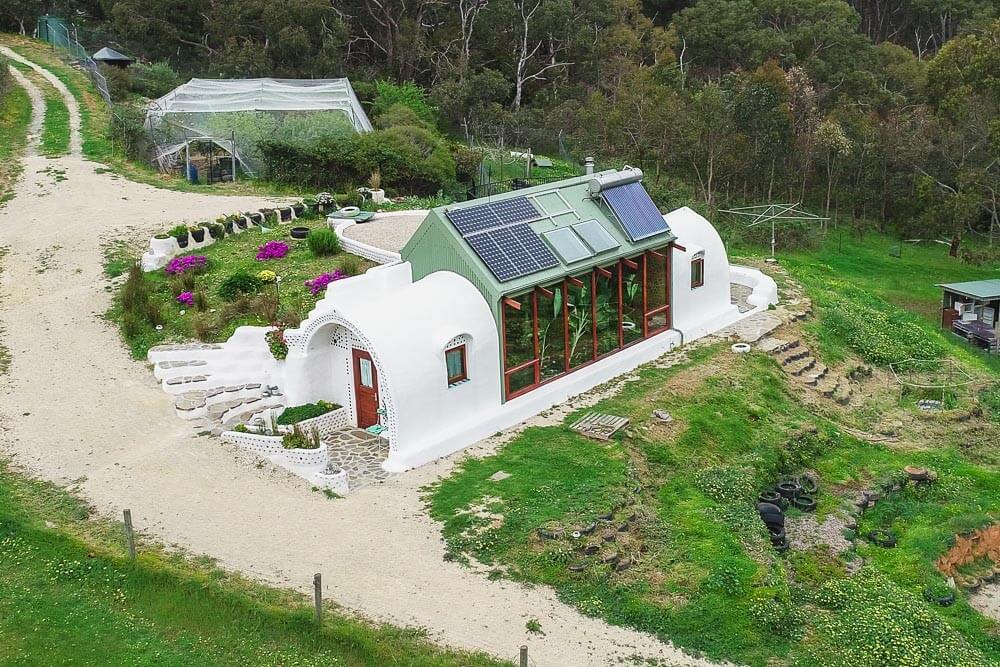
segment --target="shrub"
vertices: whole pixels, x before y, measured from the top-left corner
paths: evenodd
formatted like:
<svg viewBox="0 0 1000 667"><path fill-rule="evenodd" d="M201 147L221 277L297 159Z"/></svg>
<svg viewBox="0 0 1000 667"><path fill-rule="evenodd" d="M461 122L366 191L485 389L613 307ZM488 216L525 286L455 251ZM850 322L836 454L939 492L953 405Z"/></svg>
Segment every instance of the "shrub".
<svg viewBox="0 0 1000 667"><path fill-rule="evenodd" d="M122 322L123 332L127 338L136 338L145 328L146 324L143 317L132 312L126 311L123 315Z"/></svg>
<svg viewBox="0 0 1000 667"><path fill-rule="evenodd" d="M107 83L108 92L114 102L119 102L127 99L134 86L134 78L131 68L122 68L100 63L98 66L99 71L104 77Z"/></svg>
<svg viewBox="0 0 1000 667"><path fill-rule="evenodd" d="M308 433L304 433L297 425L293 427L293 433L283 435L282 444L285 449L318 449L321 444L321 440L320 435L317 429L313 429Z"/></svg>
<svg viewBox="0 0 1000 667"><path fill-rule="evenodd" d="M321 400L315 403L311 403L287 408L278 416L276 423L280 425L291 425L305 420L314 418L340 408L340 405Z"/></svg>
<svg viewBox="0 0 1000 667"><path fill-rule="evenodd" d="M145 123L145 113L140 107L129 104L115 104L112 108L111 118L105 130L105 137L111 144L112 150L118 150L128 158L137 161L145 160L151 157L153 145Z"/></svg>
<svg viewBox="0 0 1000 667"><path fill-rule="evenodd" d="M213 338L215 331L215 324L212 318L206 314L200 314L193 319L193 330L196 338L203 342L208 342Z"/></svg>
<svg viewBox="0 0 1000 667"><path fill-rule="evenodd" d="M218 291L219 295L225 299L229 300L233 300L242 295L256 294L261 290L264 284L262 280L251 274L244 272L237 272L224 279L220 285Z"/></svg>
<svg viewBox="0 0 1000 667"><path fill-rule="evenodd" d="M426 98L426 91L417 84L410 82L396 84L390 81L378 81L375 85L375 97L372 104L372 113L377 118L388 112L398 105L408 108L419 118L426 123L432 126L436 124L436 109L429 104Z"/></svg>
<svg viewBox="0 0 1000 667"><path fill-rule="evenodd" d="M160 303L151 300L146 303L145 310L145 315L148 322L155 327L163 324L164 320L162 313Z"/></svg>
<svg viewBox="0 0 1000 667"><path fill-rule="evenodd" d="M194 292L194 305L198 311L202 312L208 309L208 301L206 293L203 289L199 289Z"/></svg>
<svg viewBox="0 0 1000 667"><path fill-rule="evenodd" d="M157 98L163 96L181 83L181 76L165 62L158 62L147 65L140 63L136 63L130 68L132 73L132 90L141 95L148 98Z"/></svg>
<svg viewBox="0 0 1000 667"><path fill-rule="evenodd" d="M358 275L361 269L361 262L359 257L355 255L344 253L339 259L339 269L347 276L351 276Z"/></svg>
<svg viewBox="0 0 1000 667"><path fill-rule="evenodd" d="M144 317L146 305L149 301L150 289L143 272L138 263L133 263L129 268L127 277L122 289L121 298L123 310L134 315Z"/></svg>
<svg viewBox="0 0 1000 667"><path fill-rule="evenodd" d="M340 250L340 243L335 231L325 228L312 231L306 239L310 249L313 254L318 257L329 256L337 254Z"/></svg>

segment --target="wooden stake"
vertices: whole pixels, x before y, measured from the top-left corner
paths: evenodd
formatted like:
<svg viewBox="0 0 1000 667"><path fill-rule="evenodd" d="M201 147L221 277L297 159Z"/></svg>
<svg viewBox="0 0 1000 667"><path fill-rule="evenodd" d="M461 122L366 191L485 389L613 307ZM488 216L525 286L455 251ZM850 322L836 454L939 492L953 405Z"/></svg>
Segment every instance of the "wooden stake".
<svg viewBox="0 0 1000 667"><path fill-rule="evenodd" d="M321 573L316 573L314 576L314 590L315 610L316 620L317 624L322 624L322 592Z"/></svg>
<svg viewBox="0 0 1000 667"><path fill-rule="evenodd" d="M528 667L528 647L525 645L520 646L519 665L521 667Z"/></svg>
<svg viewBox="0 0 1000 667"><path fill-rule="evenodd" d="M129 553L132 560L136 560L136 548L131 513L130 509L124 509L124 527Z"/></svg>

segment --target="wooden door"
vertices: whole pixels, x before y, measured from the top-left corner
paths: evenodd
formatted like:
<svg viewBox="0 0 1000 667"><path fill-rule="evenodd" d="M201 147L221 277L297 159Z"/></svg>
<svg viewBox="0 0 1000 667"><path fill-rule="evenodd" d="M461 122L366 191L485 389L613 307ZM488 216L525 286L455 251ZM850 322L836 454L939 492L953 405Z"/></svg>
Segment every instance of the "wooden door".
<svg viewBox="0 0 1000 667"><path fill-rule="evenodd" d="M378 381L376 369L369 353L355 348L352 352L352 358L354 373L354 383L356 406L357 422L358 428L366 428L378 423L378 410L379 406L378 391Z"/></svg>
<svg viewBox="0 0 1000 667"><path fill-rule="evenodd" d="M953 308L944 308L942 311L942 319L941 324L944 329L951 330L954 322L958 317L958 312Z"/></svg>

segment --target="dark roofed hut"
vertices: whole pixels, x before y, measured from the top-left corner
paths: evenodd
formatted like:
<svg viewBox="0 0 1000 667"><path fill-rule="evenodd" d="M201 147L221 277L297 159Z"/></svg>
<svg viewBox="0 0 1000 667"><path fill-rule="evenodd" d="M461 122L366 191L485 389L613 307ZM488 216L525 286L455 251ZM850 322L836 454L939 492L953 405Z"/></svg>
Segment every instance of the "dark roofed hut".
<svg viewBox="0 0 1000 667"><path fill-rule="evenodd" d="M92 58L95 62L117 67L125 68L131 65L134 61L134 59L108 47L104 47L95 53Z"/></svg>

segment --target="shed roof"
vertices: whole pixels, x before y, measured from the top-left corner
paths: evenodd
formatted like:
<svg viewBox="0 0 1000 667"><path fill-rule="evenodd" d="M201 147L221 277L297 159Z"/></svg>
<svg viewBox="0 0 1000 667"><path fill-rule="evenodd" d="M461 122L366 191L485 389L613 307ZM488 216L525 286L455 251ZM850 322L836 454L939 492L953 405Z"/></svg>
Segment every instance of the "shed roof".
<svg viewBox="0 0 1000 667"><path fill-rule="evenodd" d="M587 187L594 175L587 175L547 183L498 195L440 207L433 209L401 252L402 259L412 263L415 279L441 269L457 271L477 285L490 303L495 304L501 296L520 292L535 286L552 283L564 277L583 273L597 266L603 266L652 248L664 246L677 238L670 230L632 242L601 196L593 196ZM544 239L544 233L593 220L615 240L617 246L580 260L567 262L554 247L557 265L505 281L498 280L447 217L448 212L527 196L544 215L529 223L532 230ZM440 265L443 255L439 249L444 242L458 255L448 266Z"/></svg>
<svg viewBox="0 0 1000 667"><path fill-rule="evenodd" d="M92 59L99 62L133 62L134 59L108 47L105 47L93 54Z"/></svg>
<svg viewBox="0 0 1000 667"><path fill-rule="evenodd" d="M977 299L989 300L1000 299L1000 279L988 279L984 280L944 284L938 284L938 286L948 291Z"/></svg>

